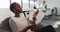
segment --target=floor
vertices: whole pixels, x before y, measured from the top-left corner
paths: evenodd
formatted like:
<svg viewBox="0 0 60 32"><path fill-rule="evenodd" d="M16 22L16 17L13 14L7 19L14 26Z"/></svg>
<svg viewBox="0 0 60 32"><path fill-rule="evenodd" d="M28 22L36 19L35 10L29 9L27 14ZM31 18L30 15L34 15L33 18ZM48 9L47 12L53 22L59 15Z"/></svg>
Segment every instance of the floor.
<svg viewBox="0 0 60 32"><path fill-rule="evenodd" d="M44 19L41 23L46 26L49 25L51 25L55 28L56 32L60 32L60 16L54 16L50 17L47 17L47 19Z"/></svg>

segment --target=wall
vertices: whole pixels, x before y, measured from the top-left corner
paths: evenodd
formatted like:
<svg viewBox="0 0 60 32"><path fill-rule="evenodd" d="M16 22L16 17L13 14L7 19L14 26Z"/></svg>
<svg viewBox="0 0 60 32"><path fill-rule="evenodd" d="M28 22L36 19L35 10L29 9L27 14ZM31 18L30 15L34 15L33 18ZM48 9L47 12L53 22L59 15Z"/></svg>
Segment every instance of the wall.
<svg viewBox="0 0 60 32"><path fill-rule="evenodd" d="M0 8L0 24L2 20L3 21L5 18L10 17L10 12L8 8Z"/></svg>
<svg viewBox="0 0 60 32"><path fill-rule="evenodd" d="M53 7L57 7L58 11L57 10L58 13L56 14L60 15L60 0L46 0L48 7L48 8L52 9ZM38 3L41 4L43 0L37 0Z"/></svg>
<svg viewBox="0 0 60 32"><path fill-rule="evenodd" d="M51 8L56 7L58 8L58 15L60 15L60 0L46 0L47 2L48 8L49 8L53 9ZM0 8L0 24L1 22L1 21L5 19L6 18L11 16L11 14L8 8ZM36 1L39 3L39 4L43 1L41 0ZM38 2L38 1L42 1L41 2Z"/></svg>
<svg viewBox="0 0 60 32"><path fill-rule="evenodd" d="M57 12L58 15L60 15L60 0L46 0L47 2L48 7L50 8L57 7L58 11Z"/></svg>

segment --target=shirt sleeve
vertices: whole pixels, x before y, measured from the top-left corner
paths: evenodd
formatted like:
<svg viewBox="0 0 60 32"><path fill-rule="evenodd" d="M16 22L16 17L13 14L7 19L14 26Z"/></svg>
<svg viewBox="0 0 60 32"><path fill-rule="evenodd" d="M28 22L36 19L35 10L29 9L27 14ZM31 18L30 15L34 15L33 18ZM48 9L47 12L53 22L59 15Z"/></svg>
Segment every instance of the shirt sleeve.
<svg viewBox="0 0 60 32"><path fill-rule="evenodd" d="M9 19L9 24L12 32L19 32L17 28L16 23L11 19L10 21Z"/></svg>

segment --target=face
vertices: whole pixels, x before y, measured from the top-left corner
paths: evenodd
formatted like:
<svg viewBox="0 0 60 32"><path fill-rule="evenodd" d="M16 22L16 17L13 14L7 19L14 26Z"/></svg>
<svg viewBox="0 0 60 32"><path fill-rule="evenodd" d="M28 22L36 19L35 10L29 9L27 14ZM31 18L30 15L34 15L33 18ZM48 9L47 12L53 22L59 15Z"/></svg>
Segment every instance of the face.
<svg viewBox="0 0 60 32"><path fill-rule="evenodd" d="M17 3L15 6L15 10L14 8L16 14L22 13L22 7L19 7L21 6Z"/></svg>
<svg viewBox="0 0 60 32"><path fill-rule="evenodd" d="M43 4L47 3L45 2L47 1L43 1Z"/></svg>

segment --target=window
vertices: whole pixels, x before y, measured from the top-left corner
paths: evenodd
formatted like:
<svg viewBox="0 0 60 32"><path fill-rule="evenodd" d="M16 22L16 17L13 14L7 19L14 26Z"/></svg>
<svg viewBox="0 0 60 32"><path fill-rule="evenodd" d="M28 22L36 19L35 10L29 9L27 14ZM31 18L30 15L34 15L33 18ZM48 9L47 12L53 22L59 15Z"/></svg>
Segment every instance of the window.
<svg viewBox="0 0 60 32"><path fill-rule="evenodd" d="M37 2L32 1L28 0L23 0L23 8L34 8L32 7L37 6Z"/></svg>
<svg viewBox="0 0 60 32"><path fill-rule="evenodd" d="M10 3L9 0L0 0L0 8L9 8Z"/></svg>
<svg viewBox="0 0 60 32"><path fill-rule="evenodd" d="M34 6L34 1L26 0L11 0L11 3L16 2L20 4L23 8L30 8ZM10 0L0 0L0 8L9 8L10 4Z"/></svg>
<svg viewBox="0 0 60 32"><path fill-rule="evenodd" d="M29 1L27 0L23 0L23 8L29 8Z"/></svg>
<svg viewBox="0 0 60 32"><path fill-rule="evenodd" d="M16 2L20 4L22 6L21 2L22 4L22 0L11 0L11 3Z"/></svg>
<svg viewBox="0 0 60 32"><path fill-rule="evenodd" d="M26 0L11 0L11 3L16 2L20 4L23 8L31 8L35 6L33 5L37 6L37 5L36 1L34 5L34 1Z"/></svg>

